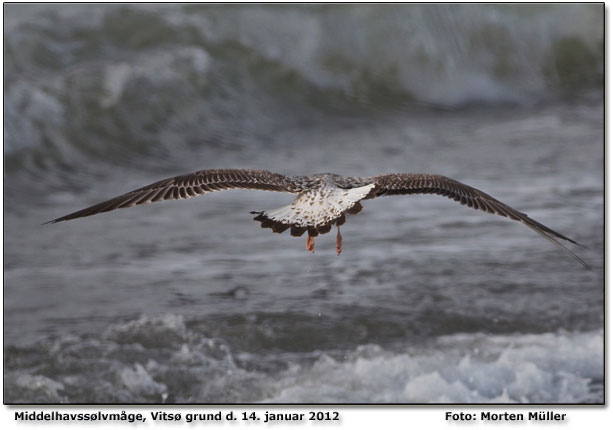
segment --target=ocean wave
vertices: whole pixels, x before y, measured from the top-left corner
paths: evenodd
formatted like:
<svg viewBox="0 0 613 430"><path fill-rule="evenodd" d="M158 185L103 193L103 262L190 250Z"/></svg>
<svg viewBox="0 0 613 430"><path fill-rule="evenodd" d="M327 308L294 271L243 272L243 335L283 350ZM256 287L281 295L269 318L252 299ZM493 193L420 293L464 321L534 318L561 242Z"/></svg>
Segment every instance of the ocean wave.
<svg viewBox="0 0 613 430"><path fill-rule="evenodd" d="M603 394L603 331L497 335L481 333L439 336L424 344L398 345L392 349L373 344L363 345L348 351L276 352L264 353L233 351L223 339L208 337L202 323L186 323L181 316L169 314L136 319L111 325L100 335L72 335L45 340L35 345L8 347L5 351L5 401L10 402L90 402L101 403L148 402L189 403L193 402L358 403L488 403L550 403L601 402Z"/></svg>
<svg viewBox="0 0 613 430"><path fill-rule="evenodd" d="M8 6L6 12L5 54L5 151L12 152L27 148L41 148L61 159L67 144L76 145L80 151L120 160L135 151L159 151L170 156L173 152L154 145L162 140L175 151L195 142L243 139L264 134L271 117L287 110L287 105L382 107L410 103L457 108L472 103L532 103L565 95L575 95L602 87L603 56L602 8L598 5L568 4L560 5L407 5L283 6L261 5L227 6L193 5L70 5ZM122 152L100 143L119 140Z"/></svg>
<svg viewBox="0 0 613 430"><path fill-rule="evenodd" d="M362 346L344 360L335 359L325 355L308 368L294 368L285 373L278 383L275 395L265 400L270 402L425 403L564 403L602 401L602 392L595 387L602 382L603 349L601 332L579 333L538 334L493 336L484 334L462 334L440 337L424 348L409 347L405 352L388 352L375 345Z"/></svg>

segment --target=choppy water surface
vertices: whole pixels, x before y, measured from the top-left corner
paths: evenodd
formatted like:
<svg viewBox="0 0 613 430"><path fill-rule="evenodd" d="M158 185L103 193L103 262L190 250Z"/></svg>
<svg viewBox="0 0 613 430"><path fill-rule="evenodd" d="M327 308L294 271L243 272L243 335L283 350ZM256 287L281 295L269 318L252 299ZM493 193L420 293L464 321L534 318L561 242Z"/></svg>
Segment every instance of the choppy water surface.
<svg viewBox="0 0 613 430"><path fill-rule="evenodd" d="M603 110L598 83L601 76L599 9L590 5L529 8L403 7L128 7L118 5L44 8L5 6L5 186L4 273L5 401L14 402L602 402L603 398ZM53 225L40 223L162 178L201 168L262 168L289 174L324 172L361 176L400 171L444 174L477 187L589 247L573 249L595 268L589 272L521 224L468 209L438 196L389 197L364 202L364 211L343 225L344 251L336 257L333 234L316 237L314 256L304 250L304 240L261 230L248 212L285 205L292 196L268 192L230 191L185 201L154 204Z"/></svg>

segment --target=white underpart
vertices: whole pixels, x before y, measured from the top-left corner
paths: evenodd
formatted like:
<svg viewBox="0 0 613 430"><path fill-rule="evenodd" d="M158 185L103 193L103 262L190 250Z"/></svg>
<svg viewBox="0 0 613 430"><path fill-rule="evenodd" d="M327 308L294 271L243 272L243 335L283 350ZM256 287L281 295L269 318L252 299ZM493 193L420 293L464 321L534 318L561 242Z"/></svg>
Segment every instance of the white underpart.
<svg viewBox="0 0 613 430"><path fill-rule="evenodd" d="M362 199L367 196L375 185L374 183L363 187L348 189L344 189L332 187L303 192L290 204L279 208L263 212L268 218L282 223L303 226L317 226L324 225L336 219Z"/></svg>

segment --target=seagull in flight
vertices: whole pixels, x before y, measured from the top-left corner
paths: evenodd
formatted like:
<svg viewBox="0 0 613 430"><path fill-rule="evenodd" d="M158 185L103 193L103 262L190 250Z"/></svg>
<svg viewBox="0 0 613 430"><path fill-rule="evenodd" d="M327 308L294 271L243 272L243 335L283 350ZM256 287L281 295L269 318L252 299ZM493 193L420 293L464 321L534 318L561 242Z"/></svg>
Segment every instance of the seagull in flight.
<svg viewBox="0 0 613 430"><path fill-rule="evenodd" d="M305 176L288 176L263 170L231 169L209 169L165 179L45 223L55 223L93 215L114 210L166 200L185 199L217 191L232 189L245 189L284 192L298 195L291 204L275 209L252 212L263 228L269 228L276 233L281 233L289 229L292 236L301 236L307 231L306 249L314 253L314 238L331 230L332 226L337 225L336 250L338 256L342 250L342 238L339 227L346 222L346 214L355 215L362 210L361 200L385 196L415 194L435 194L447 197L475 209L509 218L522 223L555 245L589 270L589 265L559 241L561 239L580 246L577 242L553 230L483 192L453 179L441 175L400 173L366 177L346 177L328 173Z"/></svg>

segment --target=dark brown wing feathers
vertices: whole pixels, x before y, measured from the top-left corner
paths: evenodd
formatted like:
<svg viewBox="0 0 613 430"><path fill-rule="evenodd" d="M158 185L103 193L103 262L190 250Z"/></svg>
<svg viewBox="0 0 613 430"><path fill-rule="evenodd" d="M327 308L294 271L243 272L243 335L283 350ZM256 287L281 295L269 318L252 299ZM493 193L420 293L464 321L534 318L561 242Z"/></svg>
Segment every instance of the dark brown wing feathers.
<svg viewBox="0 0 613 430"><path fill-rule="evenodd" d="M114 198L48 222L54 223L138 205L165 200L184 199L216 191L236 188L299 193L310 186L309 177L290 177L261 170L225 169L201 170L201 171L162 180ZM337 187L352 188L376 183L375 194L366 198L392 195L413 194L438 194L449 198L469 207L509 218L521 222L557 246L589 269L589 265L555 239L556 237L578 245L575 241L551 229L479 190L444 176L423 174L387 174L368 178L338 177ZM292 235L305 232L297 232L292 226Z"/></svg>
<svg viewBox="0 0 613 430"><path fill-rule="evenodd" d="M577 260L585 267L589 269L591 267L575 254L556 240L552 236L565 240L577 245L582 246L573 240L553 230L529 217L524 213L518 211L479 190L447 177L439 175L417 174L388 174L371 178L377 185L376 196L400 195L405 194L435 194L444 196L459 202L463 205L476 209L506 217L521 222L560 248L565 252Z"/></svg>
<svg viewBox="0 0 613 430"><path fill-rule="evenodd" d="M299 185L286 176L262 170L216 169L214 170L205 170L162 180L84 209L53 220L47 223L54 223L111 211L116 209L130 207L165 200L185 199L215 191L238 188L296 193L301 191Z"/></svg>

